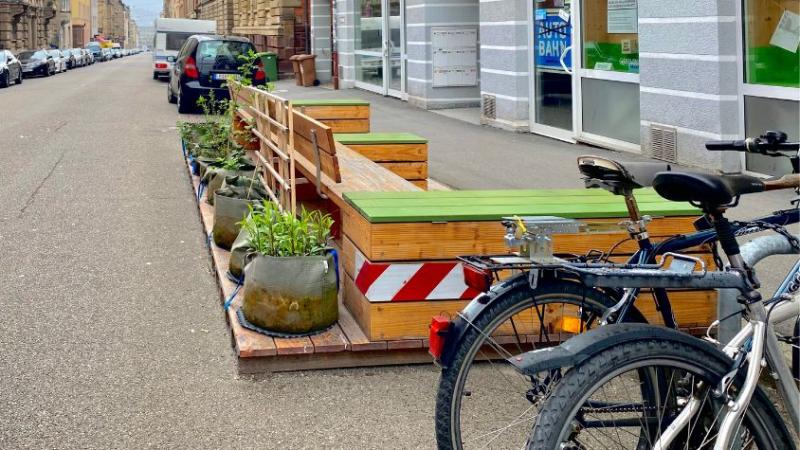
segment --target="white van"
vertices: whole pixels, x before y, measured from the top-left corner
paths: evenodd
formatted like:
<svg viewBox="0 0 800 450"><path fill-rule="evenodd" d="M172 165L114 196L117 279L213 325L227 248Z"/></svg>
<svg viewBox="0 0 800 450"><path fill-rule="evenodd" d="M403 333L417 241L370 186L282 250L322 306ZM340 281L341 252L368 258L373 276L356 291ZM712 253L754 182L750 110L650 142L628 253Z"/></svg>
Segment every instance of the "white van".
<svg viewBox="0 0 800 450"><path fill-rule="evenodd" d="M188 37L197 34L216 34L216 21L211 20L178 19L170 18L157 18L155 21L155 29L153 53L153 79L169 76L173 64L178 52Z"/></svg>

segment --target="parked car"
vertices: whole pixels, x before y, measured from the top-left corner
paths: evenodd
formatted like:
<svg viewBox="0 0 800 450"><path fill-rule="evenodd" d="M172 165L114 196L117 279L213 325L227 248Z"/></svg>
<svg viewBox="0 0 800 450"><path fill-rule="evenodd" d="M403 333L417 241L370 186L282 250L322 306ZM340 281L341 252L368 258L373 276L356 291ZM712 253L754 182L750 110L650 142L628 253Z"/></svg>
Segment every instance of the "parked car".
<svg viewBox="0 0 800 450"><path fill-rule="evenodd" d="M22 66L19 60L8 50L0 50L0 87L7 87L12 83L16 82L17 84L21 84L23 80Z"/></svg>
<svg viewBox="0 0 800 450"><path fill-rule="evenodd" d="M89 42L85 47L87 51L91 53L93 58L95 62L103 62L103 57L102 49L99 43L95 42Z"/></svg>
<svg viewBox="0 0 800 450"><path fill-rule="evenodd" d="M87 60L87 65L93 65L96 61L94 55L94 54L91 50L85 49L80 49L81 51L84 55L86 62Z"/></svg>
<svg viewBox="0 0 800 450"><path fill-rule="evenodd" d="M248 39L242 37L209 35L194 35L189 37L177 55L175 63L170 74L170 79L167 87L169 103L178 103L178 112L183 113L188 112L194 108L198 99L202 96L207 96L213 91L216 99L227 99L230 95L225 83L229 76L239 77L239 67L244 63L238 57L256 49ZM253 85L265 85L266 78L263 68L259 65L253 72Z"/></svg>
<svg viewBox="0 0 800 450"><path fill-rule="evenodd" d="M112 56L111 49L107 48L102 48L101 51L102 55L101 60L104 61L108 61L112 59Z"/></svg>
<svg viewBox="0 0 800 450"><path fill-rule="evenodd" d="M60 51L62 55L65 58L66 62L67 69L73 69L79 67L79 62L78 58L73 53L71 49L64 49Z"/></svg>
<svg viewBox="0 0 800 450"><path fill-rule="evenodd" d="M112 55L114 59L122 58L122 53L121 49L117 48L112 48Z"/></svg>
<svg viewBox="0 0 800 450"><path fill-rule="evenodd" d="M76 48L71 49L71 53L75 56L78 67L83 67L88 65L89 63L87 56L83 49Z"/></svg>
<svg viewBox="0 0 800 450"><path fill-rule="evenodd" d="M56 69L56 73L64 72L68 70L67 63L68 59L64 56L60 50L56 49L51 49L46 52L53 58L55 65Z"/></svg>
<svg viewBox="0 0 800 450"><path fill-rule="evenodd" d="M38 50L36 51L25 51L18 54L18 58L22 65L23 75L27 77L36 75L47 76L55 74L55 62L52 56L45 50Z"/></svg>

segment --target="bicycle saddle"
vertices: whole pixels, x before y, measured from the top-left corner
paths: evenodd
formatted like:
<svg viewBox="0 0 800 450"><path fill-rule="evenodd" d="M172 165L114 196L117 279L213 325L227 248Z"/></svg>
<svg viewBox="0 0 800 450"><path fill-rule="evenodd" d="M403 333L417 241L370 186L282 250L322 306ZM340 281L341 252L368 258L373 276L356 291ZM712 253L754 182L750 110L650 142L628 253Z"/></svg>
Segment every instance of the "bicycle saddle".
<svg viewBox="0 0 800 450"><path fill-rule="evenodd" d="M713 207L717 207L730 204L737 197L744 194L761 192L765 190L765 185L760 179L746 175L727 175L723 176L690 172L661 172L656 175L653 181L653 186L659 195L669 200L691 202Z"/></svg>
<svg viewBox="0 0 800 450"><path fill-rule="evenodd" d="M671 170L671 166L666 163L640 162L619 162L611 159L587 155L578 157L578 164L580 172L587 177L586 181L587 187L593 187L637 189L651 186L654 178L657 173Z"/></svg>

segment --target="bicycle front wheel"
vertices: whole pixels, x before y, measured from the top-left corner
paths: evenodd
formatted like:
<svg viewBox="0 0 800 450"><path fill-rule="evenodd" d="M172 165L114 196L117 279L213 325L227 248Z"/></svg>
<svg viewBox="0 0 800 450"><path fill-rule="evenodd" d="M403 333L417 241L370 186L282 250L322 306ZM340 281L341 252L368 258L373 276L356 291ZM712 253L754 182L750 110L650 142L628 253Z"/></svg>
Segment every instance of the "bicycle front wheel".
<svg viewBox="0 0 800 450"><path fill-rule="evenodd" d="M711 351L706 343L688 344L667 340L649 339L622 344L601 352L568 371L542 406L537 423L533 428L528 448L538 450L562 449L566 450L615 449L645 450L655 448L664 431L692 398L700 400L700 409L667 449L713 449L721 419L722 400L714 395L715 382L729 371L730 361ZM742 424L737 431L732 449L795 450L791 435L774 407L759 387L753 397Z"/></svg>
<svg viewBox="0 0 800 450"><path fill-rule="evenodd" d="M456 349L452 364L441 373L436 405L436 428L437 442L440 449L483 448L524 448L530 428L538 410L538 402L548 389L557 379L557 372L547 379L525 377L506 361L509 357L534 349L558 344L572 335L563 325L567 321L571 330L587 330L597 326L604 311L615 304L615 300L601 291L569 282L557 280L540 283L534 291L525 282L497 297L470 326Z"/></svg>

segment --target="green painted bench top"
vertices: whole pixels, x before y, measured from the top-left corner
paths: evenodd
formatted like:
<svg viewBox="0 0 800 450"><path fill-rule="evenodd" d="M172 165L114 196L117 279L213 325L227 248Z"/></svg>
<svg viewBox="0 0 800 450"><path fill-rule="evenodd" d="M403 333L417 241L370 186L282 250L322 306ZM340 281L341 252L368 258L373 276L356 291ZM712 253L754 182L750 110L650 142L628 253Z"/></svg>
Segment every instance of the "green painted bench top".
<svg viewBox="0 0 800 450"><path fill-rule="evenodd" d="M371 223L446 222L471 221L495 221L507 216L557 216L571 218L621 218L629 216L623 198L599 189L551 189L547 190L480 190L446 191L370 192L352 192L344 194L344 198ZM651 189L641 189L635 194L642 213L657 216L690 216L701 215L700 211L686 203L668 201L660 197Z"/></svg>
<svg viewBox="0 0 800 450"><path fill-rule="evenodd" d="M293 106L369 106L370 102L358 99L298 99L290 101Z"/></svg>
<svg viewBox="0 0 800 450"><path fill-rule="evenodd" d="M428 142L426 139L411 133L391 133L369 132L367 133L334 133L334 140L346 145L351 144L359 144L363 145L372 144L423 144Z"/></svg>

